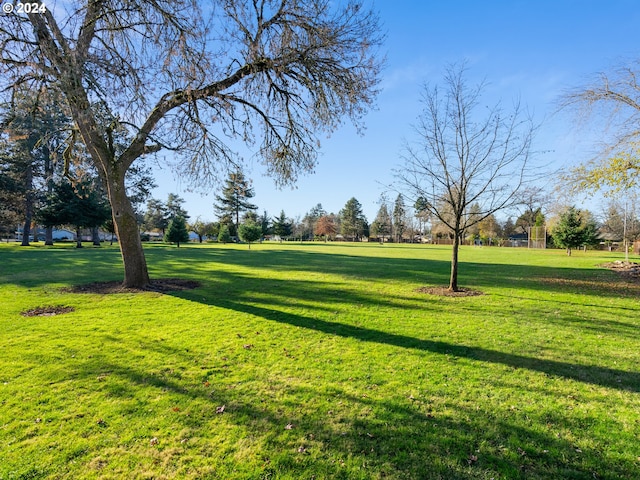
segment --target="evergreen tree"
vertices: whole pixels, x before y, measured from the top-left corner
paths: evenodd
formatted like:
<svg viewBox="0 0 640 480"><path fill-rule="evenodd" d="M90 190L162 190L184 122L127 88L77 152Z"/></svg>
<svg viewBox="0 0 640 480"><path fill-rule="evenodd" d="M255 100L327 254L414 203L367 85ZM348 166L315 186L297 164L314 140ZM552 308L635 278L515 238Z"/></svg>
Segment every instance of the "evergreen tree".
<svg viewBox="0 0 640 480"><path fill-rule="evenodd" d="M281 242L283 238L289 237L292 233L292 223L286 216L284 211L282 210L279 216L273 219L273 231L280 239Z"/></svg>
<svg viewBox="0 0 640 480"><path fill-rule="evenodd" d="M238 232L240 239L248 244L250 249L251 243L256 241L260 239L262 235L262 229L261 225L251 221L241 224L238 228Z"/></svg>
<svg viewBox="0 0 640 480"><path fill-rule="evenodd" d="M567 249L567 255L571 255L572 249L582 246L592 245L598 243L597 226L595 222L588 214L588 212L583 212L571 206L566 212L561 215L558 223L553 227L552 236L554 242L558 247Z"/></svg>
<svg viewBox="0 0 640 480"><path fill-rule="evenodd" d="M300 227L301 227L301 236L308 239L313 239L318 219L328 214L327 213L320 202L310 210L310 211L306 213L302 220Z"/></svg>
<svg viewBox="0 0 640 480"><path fill-rule="evenodd" d="M227 243L231 241L231 237L228 225L226 224L220 224L220 226L218 236L218 242L226 244Z"/></svg>
<svg viewBox="0 0 640 480"><path fill-rule="evenodd" d="M77 247L81 249L81 229L102 226L111 216L111 210L104 198L88 181L77 182L74 186L68 180L53 185L53 192L46 197L45 205L39 211L38 218L43 225L50 226L71 225L75 226L77 239Z"/></svg>
<svg viewBox="0 0 640 480"><path fill-rule="evenodd" d="M169 223L166 232L164 236L164 241L168 243L176 243L178 248L181 242L189 242L189 232L188 234L186 223L184 218L180 216L175 216Z"/></svg>
<svg viewBox="0 0 640 480"><path fill-rule="evenodd" d="M190 217L187 212L183 207L185 200L178 195L171 193L169 193L167 201L165 205L169 221L177 217L182 217L183 220L187 221Z"/></svg>
<svg viewBox="0 0 640 480"><path fill-rule="evenodd" d="M388 209L386 202L381 203L381 204L375 219L371 226L371 231L372 235L376 237L383 243L385 239L391 232L391 218L389 214Z"/></svg>
<svg viewBox="0 0 640 480"><path fill-rule="evenodd" d="M169 222L169 214L166 205L162 201L152 198L147 201L147 209L143 218L143 225L146 230L160 230L164 235Z"/></svg>
<svg viewBox="0 0 640 480"><path fill-rule="evenodd" d="M228 232L231 237L233 237L237 236L237 227L236 225L229 214L226 214L221 217L220 216L219 224L222 225L226 225L227 227Z"/></svg>
<svg viewBox="0 0 640 480"><path fill-rule="evenodd" d="M3 106L0 122L4 134L0 140L0 171L5 179L0 185L0 221L4 218L14 224L20 219L23 224L22 246L29 245L30 230L35 213L38 197L42 194L43 187L51 194L55 150L62 144L65 132L70 122L57 103L55 90L28 91L18 88L11 104ZM51 226L47 230L47 244L52 244Z"/></svg>
<svg viewBox="0 0 640 480"><path fill-rule="evenodd" d="M368 231L368 225L362 211L362 207L358 200L352 197L345 205L339 214L341 221L341 233L346 237L351 237L355 242Z"/></svg>
<svg viewBox="0 0 640 480"><path fill-rule="evenodd" d="M399 193L394 203L393 218L392 228L393 228L395 239L396 242L400 243L407 226L406 212L406 208L404 202L403 195Z"/></svg>
<svg viewBox="0 0 640 480"><path fill-rule="evenodd" d="M271 220L266 210L265 210L259 220L262 230L262 232L263 236L268 235L272 233L271 224Z"/></svg>
<svg viewBox="0 0 640 480"><path fill-rule="evenodd" d="M240 221L240 213L244 212L258 210L257 206L248 201L256 195L249 180L245 179L244 175L240 170L229 174L229 178L225 181L225 185L222 190L221 195L216 195L216 202L213 209L219 214L221 221L225 215L229 215L231 219L235 219L235 226L239 225Z"/></svg>

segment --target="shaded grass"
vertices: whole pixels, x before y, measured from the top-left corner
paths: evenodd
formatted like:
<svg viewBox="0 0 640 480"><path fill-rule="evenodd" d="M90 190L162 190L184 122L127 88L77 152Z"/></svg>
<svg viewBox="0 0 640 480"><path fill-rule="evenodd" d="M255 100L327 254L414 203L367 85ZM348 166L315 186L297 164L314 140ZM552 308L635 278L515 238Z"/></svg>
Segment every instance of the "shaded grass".
<svg viewBox="0 0 640 480"><path fill-rule="evenodd" d="M616 256L609 253L565 255L561 252L466 248L462 250L461 285L486 292L481 297L445 298L417 293L418 287L447 284L449 250L439 247L378 245L253 245L252 249L230 246L149 247L147 253L153 277L179 277L201 281L201 288L164 295L156 293L99 295L61 293L66 285L121 278L118 250L0 247L0 478L487 478L638 478L640 474L639 285L622 282L615 274L594 266ZM20 311L49 304L73 306L76 311L53 317L21 317Z"/></svg>

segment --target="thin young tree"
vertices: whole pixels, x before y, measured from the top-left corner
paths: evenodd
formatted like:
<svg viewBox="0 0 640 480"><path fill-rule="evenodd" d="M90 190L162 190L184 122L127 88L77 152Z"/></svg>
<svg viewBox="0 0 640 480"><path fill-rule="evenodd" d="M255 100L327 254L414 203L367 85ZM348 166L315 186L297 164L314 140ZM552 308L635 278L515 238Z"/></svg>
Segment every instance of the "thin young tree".
<svg viewBox="0 0 640 480"><path fill-rule="evenodd" d="M64 7L23 14L17 10L0 16L0 92L9 92L20 84L36 90L40 85L55 85L61 92L75 125L68 140L81 139L101 175L107 191L124 264L124 286L145 287L150 279L133 209L125 188L126 174L137 159L169 148L176 159L176 170L190 178L194 186L215 180L222 168L237 164L231 141L251 143L279 186L293 183L301 173L311 171L316 164L318 139L321 133L334 131L346 117L359 127L377 92L381 63L376 54L382 40L377 16L357 0L336 3L323 0L238 0L203 2L195 0L141 0L133 3L116 0L78 0L66 2ZM113 144L113 130L125 126L131 139L125 151L117 152ZM96 103L103 105L114 117L112 124L104 125L97 119Z"/></svg>
<svg viewBox="0 0 640 480"><path fill-rule="evenodd" d="M485 85L469 86L465 80L466 70L464 64L449 66L444 77L444 88L425 86L423 97L424 110L415 128L416 141L407 146L404 165L396 174L400 190L413 196L413 200L421 199L421 207L453 234L452 258L449 291L458 291L458 267L459 247L465 231L471 226L499 210L513 205L517 200L516 194L522 187L527 179L534 126L530 117L523 114L520 105L516 103L510 113L505 114L499 104L487 109L481 98ZM470 207L477 203L477 209L470 216Z"/></svg>

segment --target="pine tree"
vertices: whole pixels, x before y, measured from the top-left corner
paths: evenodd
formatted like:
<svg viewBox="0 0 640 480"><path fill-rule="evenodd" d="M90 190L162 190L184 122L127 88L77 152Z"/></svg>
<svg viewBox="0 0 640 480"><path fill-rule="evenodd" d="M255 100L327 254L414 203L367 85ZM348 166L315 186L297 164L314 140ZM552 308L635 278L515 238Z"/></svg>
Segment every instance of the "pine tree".
<svg viewBox="0 0 640 480"><path fill-rule="evenodd" d="M379 210L373 223L371 227L372 235L378 237L381 242L384 243L384 239L391 233L391 218L389 214L388 209L386 202L383 202L380 206Z"/></svg>
<svg viewBox="0 0 640 480"><path fill-rule="evenodd" d="M240 213L244 212L258 210L257 206L248 201L255 196L254 189L250 186L251 182L245 178L243 172L239 171L229 174L229 178L225 181L225 185L220 195L216 195L216 203L213 205L215 210L221 218L228 214L234 220L236 226L240 224Z"/></svg>
<svg viewBox="0 0 640 480"><path fill-rule="evenodd" d="M393 217L393 222L392 226L394 231L395 241L399 243L402 239L404 233L406 229L407 220L406 219L406 208L404 203L404 199L402 194L398 194L394 204Z"/></svg>
<svg viewBox="0 0 640 480"><path fill-rule="evenodd" d="M570 207L566 212L561 215L559 221L554 228L552 234L554 242L558 247L567 249L567 255L571 255L572 249L582 246L591 245L598 243L597 226L593 220L589 217L588 212L582 212L574 207Z"/></svg>
<svg viewBox="0 0 640 480"><path fill-rule="evenodd" d="M273 219L273 231L280 239L281 242L283 238L289 237L292 233L292 223L286 216L284 211L282 210L279 216Z"/></svg>
<svg viewBox="0 0 640 480"><path fill-rule="evenodd" d="M362 206L357 199L351 198L345 205L339 214L341 221L341 233L347 237L352 237L354 241L358 240L360 236L365 234L368 230L368 226L362 210Z"/></svg>
<svg viewBox="0 0 640 480"><path fill-rule="evenodd" d="M74 225L76 229L77 243L78 248L82 247L81 240L81 228L101 227L111 216L111 209L102 195L89 181L78 182L73 185L66 180L53 185L53 192L46 197L45 205L40 210L37 216L40 222L46 226Z"/></svg>
<svg viewBox="0 0 640 480"><path fill-rule="evenodd" d="M186 223L184 218L180 216L177 216L170 221L168 226L164 237L164 241L168 243L176 243L178 248L181 242L189 242L189 232L188 234Z"/></svg>

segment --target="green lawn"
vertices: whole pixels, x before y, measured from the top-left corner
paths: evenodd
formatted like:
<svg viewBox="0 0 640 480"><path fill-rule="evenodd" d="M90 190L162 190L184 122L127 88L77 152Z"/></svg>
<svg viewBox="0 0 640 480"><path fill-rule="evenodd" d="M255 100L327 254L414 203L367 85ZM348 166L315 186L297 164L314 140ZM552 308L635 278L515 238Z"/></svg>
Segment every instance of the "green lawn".
<svg viewBox="0 0 640 480"><path fill-rule="evenodd" d="M561 251L462 247L459 285L484 291L484 296L447 299L417 292L418 287L448 283L450 247L399 245L315 244L214 245L150 246L146 250L152 276L199 280L200 288L168 294L150 293L102 295L64 293L64 286L122 278L118 248L22 247L0 244L0 479L72 478L229 479L640 479L640 283L627 283L596 265L621 257L607 252L576 252L569 258ZM54 316L24 317L20 312L42 306L70 306L76 311Z"/></svg>

